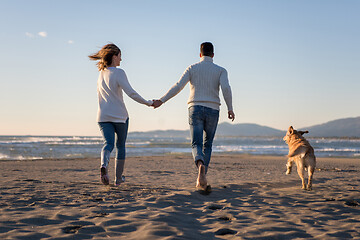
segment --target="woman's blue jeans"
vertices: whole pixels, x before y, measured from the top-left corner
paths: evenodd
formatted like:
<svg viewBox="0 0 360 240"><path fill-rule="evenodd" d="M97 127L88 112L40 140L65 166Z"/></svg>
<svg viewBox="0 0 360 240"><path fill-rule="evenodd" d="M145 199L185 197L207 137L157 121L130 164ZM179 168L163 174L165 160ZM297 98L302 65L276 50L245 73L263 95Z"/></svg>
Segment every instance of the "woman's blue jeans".
<svg viewBox="0 0 360 240"><path fill-rule="evenodd" d="M206 168L206 173L208 168L210 161L212 149L212 145L218 123L219 115L219 111L215 109L210 108L198 105L194 105L188 109L189 113L189 120L192 150L193 157L196 165L199 160L203 162Z"/></svg>
<svg viewBox="0 0 360 240"><path fill-rule="evenodd" d="M116 136L116 160L124 160L126 153L125 146L128 130L129 119L127 119L125 123L103 122L98 122L104 140L104 144L102 149L101 158L101 167L107 168L108 164L109 164L110 154L114 148L115 144L115 134Z"/></svg>

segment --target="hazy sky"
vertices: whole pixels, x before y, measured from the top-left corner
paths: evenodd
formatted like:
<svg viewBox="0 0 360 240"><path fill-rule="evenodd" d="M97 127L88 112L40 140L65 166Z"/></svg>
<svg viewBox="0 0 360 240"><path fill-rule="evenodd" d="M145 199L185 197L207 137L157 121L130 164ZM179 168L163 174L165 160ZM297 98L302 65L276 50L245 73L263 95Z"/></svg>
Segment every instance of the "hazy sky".
<svg viewBox="0 0 360 240"><path fill-rule="evenodd" d="M200 1L189 0L137 1L68 1L0 0L1 53L0 64L0 112L0 135L100 135L96 121L97 104L96 85L98 72L94 62L89 60L87 56L109 42L117 44L122 50L122 62L120 67L124 69L132 86L146 99L160 98L179 79L187 66L199 61L199 45L205 41L212 41L215 47L215 63L227 69L233 93L233 102L236 119L233 123L254 123L284 130L290 125L300 128L326 122L334 119L360 116L359 108L360 100L360 1L339 0L277 1L268 0ZM188 129L187 104L189 89L188 85L180 94L156 110L137 103L126 96L125 100L130 116L130 131L143 131L159 129ZM227 108L222 98L220 122L227 121Z"/></svg>

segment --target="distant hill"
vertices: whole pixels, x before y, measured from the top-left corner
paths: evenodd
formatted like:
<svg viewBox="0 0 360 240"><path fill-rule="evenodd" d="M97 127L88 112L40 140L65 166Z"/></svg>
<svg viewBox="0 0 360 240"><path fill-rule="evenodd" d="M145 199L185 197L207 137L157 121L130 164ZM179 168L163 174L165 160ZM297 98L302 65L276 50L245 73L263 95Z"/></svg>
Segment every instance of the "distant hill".
<svg viewBox="0 0 360 240"><path fill-rule="evenodd" d="M322 124L303 128L299 128L298 130L308 130L309 132L308 137L355 137L360 138L360 117L355 118L349 118L336 120L332 121ZM216 136L221 136L284 136L286 132L276 129L270 127L253 124L232 124L224 122L218 125ZM129 136L143 137L169 137L173 138L180 137L190 137L189 130L154 130L156 131L142 132L133 132L129 133Z"/></svg>
<svg viewBox="0 0 360 240"><path fill-rule="evenodd" d="M225 123L226 122L219 124L217 130L217 135L222 136L284 136L285 132L285 131L278 130L273 128L259 125L255 124L235 124Z"/></svg>
<svg viewBox="0 0 360 240"><path fill-rule="evenodd" d="M302 128L309 131L309 136L322 137L355 137L360 138L360 117L356 117L354 118L350 118L340 119L332 121L322 124L309 127L305 128Z"/></svg>
<svg viewBox="0 0 360 240"><path fill-rule="evenodd" d="M139 132L129 132L129 136L140 137L168 137L172 138L181 137L190 137L189 132L189 130L153 130L155 131Z"/></svg>
<svg viewBox="0 0 360 240"><path fill-rule="evenodd" d="M299 128L299 130L308 130L310 133L306 136L313 137L351 137L360 138L360 117L356 117L352 118L347 118L335 120L322 124L303 128ZM268 127L255 124L236 124L223 123L219 124L217 133L218 135L235 136L284 136L285 132L280 130Z"/></svg>
<svg viewBox="0 0 360 240"><path fill-rule="evenodd" d="M223 122L219 124L217 128L216 135L219 136L283 136L285 133L285 131L282 131L272 128L255 124L232 124ZM189 130L154 130L156 131L140 132L135 132L129 133L129 137L130 136L142 137L140 136L148 137L177 137L190 137Z"/></svg>

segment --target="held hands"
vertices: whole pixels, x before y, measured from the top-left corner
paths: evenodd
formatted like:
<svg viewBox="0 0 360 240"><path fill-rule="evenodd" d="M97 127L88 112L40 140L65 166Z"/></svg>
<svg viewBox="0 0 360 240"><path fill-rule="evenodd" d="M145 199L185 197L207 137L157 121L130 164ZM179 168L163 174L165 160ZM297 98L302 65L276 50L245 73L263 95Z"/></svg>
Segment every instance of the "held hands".
<svg viewBox="0 0 360 240"><path fill-rule="evenodd" d="M228 112L228 118L233 121L234 121L235 117L235 115L233 111L231 110L229 111Z"/></svg>
<svg viewBox="0 0 360 240"><path fill-rule="evenodd" d="M163 103L161 100L153 100L153 104L151 106L155 108L153 109L155 109L161 106Z"/></svg>

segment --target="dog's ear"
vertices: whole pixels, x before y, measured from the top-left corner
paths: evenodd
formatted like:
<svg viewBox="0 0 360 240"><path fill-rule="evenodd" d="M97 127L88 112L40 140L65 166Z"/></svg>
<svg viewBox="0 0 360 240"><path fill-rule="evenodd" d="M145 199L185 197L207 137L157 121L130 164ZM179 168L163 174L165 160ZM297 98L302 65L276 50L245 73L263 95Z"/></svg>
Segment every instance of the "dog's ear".
<svg viewBox="0 0 360 240"><path fill-rule="evenodd" d="M306 133L308 133L308 131L298 131L298 133L302 135Z"/></svg>
<svg viewBox="0 0 360 240"><path fill-rule="evenodd" d="M294 131L293 127L291 125L288 130L288 131L291 135Z"/></svg>

